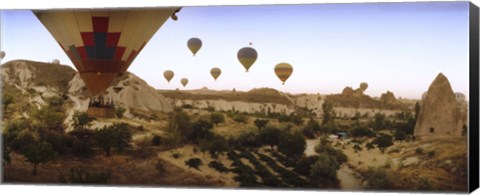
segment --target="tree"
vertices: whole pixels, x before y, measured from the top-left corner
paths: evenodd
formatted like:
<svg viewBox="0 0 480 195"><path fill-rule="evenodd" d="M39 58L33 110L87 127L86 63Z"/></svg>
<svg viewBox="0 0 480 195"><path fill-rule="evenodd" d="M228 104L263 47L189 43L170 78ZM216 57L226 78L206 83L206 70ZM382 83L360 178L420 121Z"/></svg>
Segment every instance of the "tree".
<svg viewBox="0 0 480 195"><path fill-rule="evenodd" d="M282 136L282 131L276 127L268 126L260 130L259 133L258 138L259 142L265 144L270 145L271 149L273 150L274 145L278 145Z"/></svg>
<svg viewBox="0 0 480 195"><path fill-rule="evenodd" d="M198 170L199 170L199 166L203 165L202 164L202 163L201 159L197 158L191 158L186 161L185 162L186 165L190 168L194 168Z"/></svg>
<svg viewBox="0 0 480 195"><path fill-rule="evenodd" d="M311 166L310 171L310 180L311 180L313 184L317 185L319 187L329 188L334 187L338 184L337 173L340 167L339 163L336 160L325 153L320 153L318 156L318 160Z"/></svg>
<svg viewBox="0 0 480 195"><path fill-rule="evenodd" d="M47 107L43 107L39 110L33 113L33 117L41 124L39 125L46 125L43 127L47 128L44 130L54 130L63 131L62 125L65 118L65 113L57 111L54 107L50 107L46 106Z"/></svg>
<svg viewBox="0 0 480 195"><path fill-rule="evenodd" d="M51 160L55 157L55 153L50 144L46 142L42 142L40 143L31 143L24 152L23 154L27 159L27 161L31 163L33 165L32 174L33 175L37 175L37 166L41 163L45 163Z"/></svg>
<svg viewBox="0 0 480 195"><path fill-rule="evenodd" d="M374 140L374 144L376 144L379 149L384 153L385 149L390 146L393 145L392 137L388 135L384 134L379 134L381 135Z"/></svg>
<svg viewBox="0 0 480 195"><path fill-rule="evenodd" d="M2 100L2 105L4 105L4 109L6 112L8 105L9 105L13 103L14 101L14 96L9 93L3 93Z"/></svg>
<svg viewBox="0 0 480 195"><path fill-rule="evenodd" d="M402 142L404 140L405 140L407 135L406 135L405 131L400 130L396 129L394 132L395 141L396 140Z"/></svg>
<svg viewBox="0 0 480 195"><path fill-rule="evenodd" d="M318 155L312 155L314 156L302 157L296 164L294 170L296 172L303 175L308 176L310 175L310 171L311 167L318 159L319 158Z"/></svg>
<svg viewBox="0 0 480 195"><path fill-rule="evenodd" d="M176 134L173 132L178 132L181 138L186 139L190 139L192 136L192 132L193 132L191 120L190 116L186 113L182 111L176 111L171 115L167 130L170 133Z"/></svg>
<svg viewBox="0 0 480 195"><path fill-rule="evenodd" d="M155 146L159 146L161 143L161 137L158 135L154 135L154 137L152 139L152 145Z"/></svg>
<svg viewBox="0 0 480 195"><path fill-rule="evenodd" d="M73 125L75 128L79 128L83 129L89 124L91 120L89 119L88 114L87 112L80 112L76 111L73 116Z"/></svg>
<svg viewBox="0 0 480 195"><path fill-rule="evenodd" d="M329 101L325 101L322 105L323 112L322 125L324 125L328 123L329 121L333 120L333 116L335 115L335 111L333 110L333 106Z"/></svg>
<svg viewBox="0 0 480 195"><path fill-rule="evenodd" d="M375 130L380 130L384 128L385 128L386 124L386 117L385 115L380 113L376 113L374 116L373 127Z"/></svg>
<svg viewBox="0 0 480 195"><path fill-rule="evenodd" d="M299 159L303 154L306 148L306 142L305 137L301 134L303 133L296 131L298 132L296 132L292 134L283 134L280 138L280 140L278 144L278 149L279 151L287 156L291 156L295 159Z"/></svg>
<svg viewBox="0 0 480 195"><path fill-rule="evenodd" d="M314 149L316 153L320 154L323 153L327 154L330 156L334 157L339 164L341 164L345 162L347 162L347 157L343 152L342 150L336 149L333 147L331 141L329 141L326 137L322 137L320 140L320 142L316 145Z"/></svg>
<svg viewBox="0 0 480 195"><path fill-rule="evenodd" d="M227 141L225 138L218 136L217 136L210 142L209 151L210 155L214 158L216 158L218 155L223 153L229 150L230 149Z"/></svg>
<svg viewBox="0 0 480 195"><path fill-rule="evenodd" d="M193 126L193 130L191 134L191 137L187 137L191 140L196 143L198 143L199 140L208 140L214 137L213 131L212 133L211 130L213 128L213 124L208 121L201 119L193 123L192 128Z"/></svg>
<svg viewBox="0 0 480 195"><path fill-rule="evenodd" d="M393 183L391 178L384 169L380 168L375 168L369 167L365 175L365 179L367 182L366 188L369 189L375 189L379 190L390 189L393 185Z"/></svg>
<svg viewBox="0 0 480 195"><path fill-rule="evenodd" d="M118 118L122 118L124 114L126 111L126 109L122 107L116 107L115 110L115 116Z"/></svg>
<svg viewBox="0 0 480 195"><path fill-rule="evenodd" d="M267 119L255 119L254 122L255 126L260 130L264 127L266 126L266 124L270 121Z"/></svg>
<svg viewBox="0 0 480 195"><path fill-rule="evenodd" d="M68 177L67 177L62 173L60 174L59 179L61 183L68 183L87 184L106 184L111 177L112 172L108 169L103 171L94 172L90 171L87 167L76 167L70 169L70 173Z"/></svg>
<svg viewBox="0 0 480 195"><path fill-rule="evenodd" d="M217 113L212 113L211 116L211 122L216 125L220 123L223 123L225 120L225 116L221 113L215 112Z"/></svg>
<svg viewBox="0 0 480 195"><path fill-rule="evenodd" d="M312 118L310 118L306 125L302 130L304 135L309 138L311 139L315 138L315 134L321 129L319 123L315 120Z"/></svg>
<svg viewBox="0 0 480 195"><path fill-rule="evenodd" d="M417 101L415 104L414 111L415 109L415 114L414 118L415 120L414 121L416 122L418 118L420 112L421 106L420 108L420 103Z"/></svg>
<svg viewBox="0 0 480 195"><path fill-rule="evenodd" d="M111 126L105 127L97 131L96 136L97 144L105 151L106 155L106 156L110 156L110 152L113 147L115 147L118 151L122 152L124 148L129 147L132 136L128 128L128 125L124 123L120 123L119 125L118 123Z"/></svg>
<svg viewBox="0 0 480 195"><path fill-rule="evenodd" d="M366 127L356 127L351 130L350 129L350 134L354 137L373 137L375 136L375 132Z"/></svg>

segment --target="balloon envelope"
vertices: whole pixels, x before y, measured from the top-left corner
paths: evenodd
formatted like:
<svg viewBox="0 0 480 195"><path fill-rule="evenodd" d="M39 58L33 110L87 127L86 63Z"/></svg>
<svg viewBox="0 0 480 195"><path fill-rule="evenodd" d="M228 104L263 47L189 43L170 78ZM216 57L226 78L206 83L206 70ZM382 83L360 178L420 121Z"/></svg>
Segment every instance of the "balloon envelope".
<svg viewBox="0 0 480 195"><path fill-rule="evenodd" d="M0 51L0 59L3 59L5 56L6 55L4 51Z"/></svg>
<svg viewBox="0 0 480 195"><path fill-rule="evenodd" d="M368 83L364 82L363 81L360 85L360 89L363 91L365 91L368 87Z"/></svg>
<svg viewBox="0 0 480 195"><path fill-rule="evenodd" d="M256 50L250 47L244 47L239 50L237 54L237 57L240 62L244 67L246 70L247 73L249 69L253 64L256 60L258 55L257 54Z"/></svg>
<svg viewBox="0 0 480 195"><path fill-rule="evenodd" d="M215 67L213 68L212 68L210 72L212 76L215 80L221 75L221 69L220 69L216 67Z"/></svg>
<svg viewBox="0 0 480 195"><path fill-rule="evenodd" d="M138 54L149 40L177 8L149 9L119 10L76 10L34 11L34 13L55 39L73 63L90 92L95 95L105 91L116 77L125 72Z"/></svg>
<svg viewBox="0 0 480 195"><path fill-rule="evenodd" d="M290 77L293 71L293 67L290 64L286 63L280 63L276 65L274 69L275 73L277 76L282 82L282 84L285 84L286 80Z"/></svg>
<svg viewBox="0 0 480 195"><path fill-rule="evenodd" d="M182 78L181 80L181 84L185 87L188 83L188 79L186 78Z"/></svg>
<svg viewBox="0 0 480 195"><path fill-rule="evenodd" d="M165 70L163 74L165 79L169 82L171 81L171 80L174 76L174 72L170 70Z"/></svg>
<svg viewBox="0 0 480 195"><path fill-rule="evenodd" d="M194 57L197 52L198 52L202 45L202 41L198 38L194 38L196 37L189 39L187 43L187 45L190 50L193 53Z"/></svg>

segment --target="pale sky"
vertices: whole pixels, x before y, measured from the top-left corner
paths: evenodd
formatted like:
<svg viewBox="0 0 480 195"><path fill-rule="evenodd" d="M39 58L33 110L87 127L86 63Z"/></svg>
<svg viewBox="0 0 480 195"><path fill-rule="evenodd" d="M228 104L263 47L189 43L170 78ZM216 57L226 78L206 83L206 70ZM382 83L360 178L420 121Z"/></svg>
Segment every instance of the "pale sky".
<svg viewBox="0 0 480 195"><path fill-rule="evenodd" d="M284 92L297 93L319 93L323 94L340 93L345 86L358 87L360 82L368 82L369 86L365 93L371 96L378 96L388 90L393 91L396 96L419 99L439 72L443 72L450 81L454 91L462 92L468 97L469 78L468 39L468 2L425 2L419 3L320 4L308 5L232 6L184 7L178 14L178 21L168 20L158 31L131 65L129 71L135 74L157 89L197 89L205 86L211 89L227 89L248 90L260 87L270 87ZM53 38L33 14L28 10L5 10L1 13L1 49L7 54L3 62L20 59L49 62L56 58L66 65L74 66ZM237 58L237 51L241 48L247 46L250 41L258 53L258 58L247 74ZM282 62L290 63L294 68L293 74L283 86L272 70L275 65ZM185 44L192 36L202 39L203 46L194 58ZM215 83L209 72L212 67L222 68L222 74ZM163 72L166 68L175 71L175 76L169 84L163 77ZM180 80L184 76L190 81L186 88L181 87Z"/></svg>

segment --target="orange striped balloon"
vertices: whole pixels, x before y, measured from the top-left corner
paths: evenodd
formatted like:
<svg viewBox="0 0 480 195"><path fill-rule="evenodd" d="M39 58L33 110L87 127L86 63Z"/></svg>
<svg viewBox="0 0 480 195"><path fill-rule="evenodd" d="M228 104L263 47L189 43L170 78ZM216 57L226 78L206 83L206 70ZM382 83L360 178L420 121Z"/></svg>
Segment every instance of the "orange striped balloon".
<svg viewBox="0 0 480 195"><path fill-rule="evenodd" d="M280 80L282 81L282 85L284 85L286 81L291 75L293 71L293 67L290 64L286 63L280 63L276 65L274 69L275 73Z"/></svg>
<svg viewBox="0 0 480 195"><path fill-rule="evenodd" d="M221 73L221 69L220 69L216 67L212 68L210 72L212 76L215 80L216 81L218 77L219 77Z"/></svg>

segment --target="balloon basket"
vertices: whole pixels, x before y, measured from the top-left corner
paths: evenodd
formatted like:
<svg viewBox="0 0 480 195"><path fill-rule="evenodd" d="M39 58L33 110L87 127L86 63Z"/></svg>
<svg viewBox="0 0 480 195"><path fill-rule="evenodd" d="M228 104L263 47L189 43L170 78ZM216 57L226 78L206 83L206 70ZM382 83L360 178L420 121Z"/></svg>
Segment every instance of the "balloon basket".
<svg viewBox="0 0 480 195"><path fill-rule="evenodd" d="M115 118L115 109L112 107L98 107L90 106L87 111L88 117L93 118Z"/></svg>

